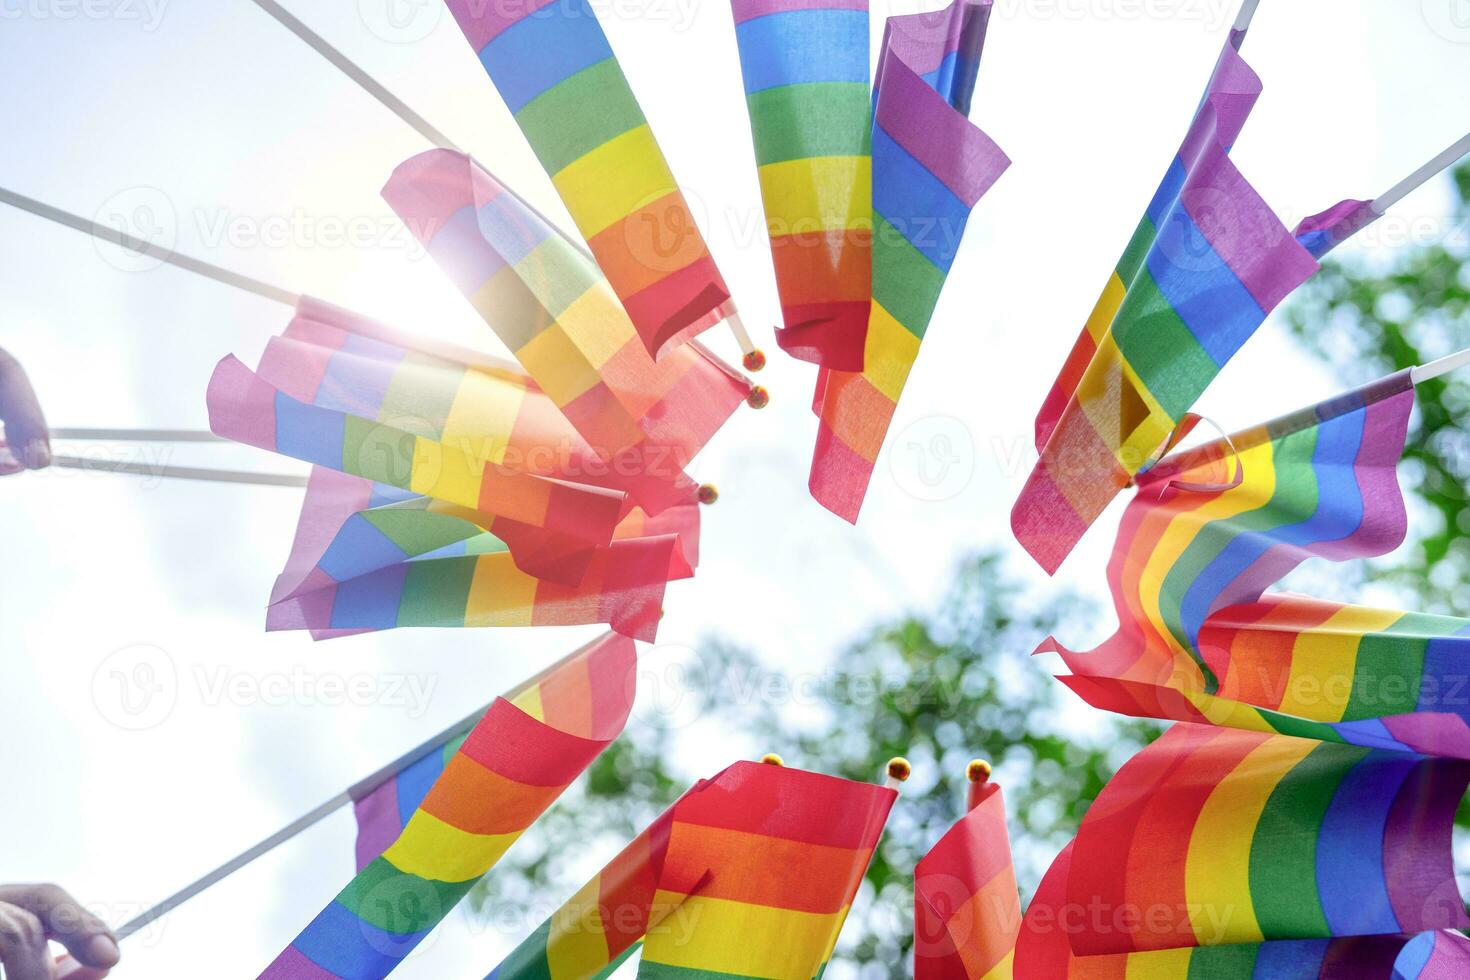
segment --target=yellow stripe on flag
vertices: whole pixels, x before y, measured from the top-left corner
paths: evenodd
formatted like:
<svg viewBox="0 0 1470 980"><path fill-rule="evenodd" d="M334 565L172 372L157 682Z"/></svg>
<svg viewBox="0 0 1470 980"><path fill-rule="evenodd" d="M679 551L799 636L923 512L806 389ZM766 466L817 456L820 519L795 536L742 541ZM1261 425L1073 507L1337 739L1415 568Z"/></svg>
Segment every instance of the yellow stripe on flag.
<svg viewBox="0 0 1470 980"><path fill-rule="evenodd" d="M481 835L469 833L454 827L422 810L416 810L397 841L384 852L383 857L399 870L422 878L446 882L464 882L480 877L492 867L519 836L520 832L497 835Z"/></svg>
<svg viewBox="0 0 1470 980"><path fill-rule="evenodd" d="M768 164L759 168L758 173L769 235L773 238L832 230L867 230L872 228L872 203L866 189L871 178L871 160L866 157L813 157Z"/></svg>
<svg viewBox="0 0 1470 980"><path fill-rule="evenodd" d="M647 937L643 954L645 961L682 968L751 977L778 978L782 980L807 980L816 974L845 912L817 914L696 896L686 898L677 918L671 916ZM678 903L680 896L661 891L655 901ZM690 924L687 933L675 927L680 921Z"/></svg>
<svg viewBox="0 0 1470 980"><path fill-rule="evenodd" d="M565 167L552 178L579 230L589 239L648 203L677 190L677 186L648 125L644 124L606 142Z"/></svg>

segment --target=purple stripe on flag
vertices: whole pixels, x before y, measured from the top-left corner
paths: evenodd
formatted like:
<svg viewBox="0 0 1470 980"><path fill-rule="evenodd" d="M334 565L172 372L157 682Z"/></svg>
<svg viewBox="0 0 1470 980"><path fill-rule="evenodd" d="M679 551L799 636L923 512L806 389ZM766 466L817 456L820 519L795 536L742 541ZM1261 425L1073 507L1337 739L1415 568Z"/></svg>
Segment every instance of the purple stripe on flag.
<svg viewBox="0 0 1470 980"><path fill-rule="evenodd" d="M1220 56L1204 99L1179 150L1178 156L1187 169L1195 158L1212 144L1228 152L1238 138L1249 115L1264 89L1260 78L1232 47L1227 45Z"/></svg>
<svg viewBox="0 0 1470 980"><path fill-rule="evenodd" d="M867 11L869 6L867 0L732 0L732 9L736 25L767 15L808 10L846 10Z"/></svg>
<svg viewBox="0 0 1470 980"><path fill-rule="evenodd" d="M958 0L959 16L954 16L955 7L946 7L936 11L896 16L889 19L885 35L885 46L921 76L938 71L947 59L963 50L977 60L984 43L986 28L992 9L992 0ZM880 79L878 87L886 83L886 79Z"/></svg>
<svg viewBox="0 0 1470 980"><path fill-rule="evenodd" d="M321 967L307 957L293 946L288 946L266 969L257 980L340 980L337 975Z"/></svg>
<svg viewBox="0 0 1470 980"><path fill-rule="evenodd" d="M971 124L910 68L895 57L885 57L885 68L875 116L883 130L936 177L968 207L972 208L1009 165L1010 159L986 134Z"/></svg>
<svg viewBox="0 0 1470 980"><path fill-rule="evenodd" d="M1462 717L1451 713L1417 712L1417 713L1393 716L1383 719L1383 724L1394 737L1417 753L1439 757L1470 759L1470 728Z"/></svg>
<svg viewBox="0 0 1470 980"><path fill-rule="evenodd" d="M402 831L403 825L400 819L398 800L398 781L396 777L373 790L370 794L354 802L354 812L358 827L355 850L356 868L359 872L392 845Z"/></svg>
<svg viewBox="0 0 1470 980"><path fill-rule="evenodd" d="M1470 779L1470 763L1437 759L1420 761L1405 781L1404 786L1391 811L1384 837L1385 857L1384 862L1389 894L1401 931L1411 933L1430 928L1470 926L1455 879L1452 836L1453 816Z"/></svg>
<svg viewBox="0 0 1470 980"><path fill-rule="evenodd" d="M1224 147L1217 144L1203 148L1190 173L1188 184L1181 193L1181 204L1214 250L1222 258L1264 311L1273 310L1288 294L1318 270L1319 265L1309 252L1293 238L1271 208L1265 203L1230 160Z"/></svg>

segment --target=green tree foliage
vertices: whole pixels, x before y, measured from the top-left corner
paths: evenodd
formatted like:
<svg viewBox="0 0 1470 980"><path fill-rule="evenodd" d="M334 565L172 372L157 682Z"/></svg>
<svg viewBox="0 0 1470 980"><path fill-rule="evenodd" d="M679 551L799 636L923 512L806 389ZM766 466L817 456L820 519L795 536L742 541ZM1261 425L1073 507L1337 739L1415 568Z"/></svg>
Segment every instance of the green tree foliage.
<svg viewBox="0 0 1470 980"><path fill-rule="evenodd" d="M1079 636L1091 618L1084 604L1071 596L1042 603L1018 587L997 554L986 552L960 567L952 591L935 609L883 624L845 648L830 669L807 674L773 670L748 651L724 641L712 641L682 660L674 692L654 650L648 666L662 691L641 690L640 697L661 703L637 716L625 734L595 765L584 788L556 807L510 855L477 895L482 913L508 925L494 910L522 907L529 898L539 903L520 933L528 933L595 869L576 864L583 847L568 848L566 841L600 841L609 852L636 833L690 782L733 761L776 751L791 765L867 781L878 779L888 758L902 754L913 762L914 774L897 805L839 949L843 975L892 976L892 964L908 962L912 927L911 873L915 862L963 812L966 763L977 756L992 761L1006 797L1022 887L1032 888L1114 770L1158 730L1154 726L1075 709L1079 703L1028 654L1050 631ZM701 767L680 750L697 744L705 760ZM711 746L730 746L734 754L714 759Z"/></svg>
<svg viewBox="0 0 1470 980"><path fill-rule="evenodd" d="M1407 221L1390 214L1364 234L1380 234L1390 247L1382 264L1361 260L1332 260L1299 291L1288 311L1288 324L1307 348L1324 358L1347 386L1427 362L1470 345L1470 163L1454 172L1457 204L1450 222ZM1406 556L1371 566L1369 578L1398 590L1413 609L1470 616L1470 593L1463 585L1470 577L1470 505L1465 492L1470 476L1470 370L1421 384L1417 393L1417 411L1401 471L1401 484L1410 491L1412 548Z"/></svg>

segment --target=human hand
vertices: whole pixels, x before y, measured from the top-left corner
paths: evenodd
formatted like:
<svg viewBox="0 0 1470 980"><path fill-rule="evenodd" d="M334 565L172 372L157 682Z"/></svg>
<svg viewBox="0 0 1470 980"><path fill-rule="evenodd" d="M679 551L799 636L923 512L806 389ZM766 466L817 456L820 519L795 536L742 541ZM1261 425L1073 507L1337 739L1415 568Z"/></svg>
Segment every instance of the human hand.
<svg viewBox="0 0 1470 980"><path fill-rule="evenodd" d="M116 941L105 924L84 909L65 891L54 885L0 885L0 961L6 980L56 980L58 972L48 945L50 938L59 941L83 968L65 973L65 980L97 980L119 961L120 955Z"/></svg>
<svg viewBox="0 0 1470 980"><path fill-rule="evenodd" d="M48 427L34 392L21 365L4 350L0 348L0 422L4 427L5 446L0 446L0 476L10 475L26 469L38 469L49 465L51 461Z"/></svg>

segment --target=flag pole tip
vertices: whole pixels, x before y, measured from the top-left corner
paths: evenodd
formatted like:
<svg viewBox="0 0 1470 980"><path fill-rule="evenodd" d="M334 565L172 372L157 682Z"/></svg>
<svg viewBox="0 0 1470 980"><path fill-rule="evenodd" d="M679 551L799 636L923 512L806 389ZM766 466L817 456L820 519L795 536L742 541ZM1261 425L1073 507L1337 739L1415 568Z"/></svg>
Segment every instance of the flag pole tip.
<svg viewBox="0 0 1470 980"><path fill-rule="evenodd" d="M760 764L781 767L785 767L784 759L778 753L767 753L760 758Z"/></svg>
<svg viewBox="0 0 1470 980"><path fill-rule="evenodd" d="M770 399L769 392L762 386L757 385L752 387L746 399L747 403L750 407L758 410L766 407L769 403Z"/></svg>
<svg viewBox="0 0 1470 980"><path fill-rule="evenodd" d="M913 772L910 762L904 757L894 757L887 763L886 774L888 778L900 783L907 781Z"/></svg>
<svg viewBox="0 0 1470 980"><path fill-rule="evenodd" d="M988 761L981 759L975 759L968 763L966 773L968 781L973 784L982 784L988 782L992 772L992 766Z"/></svg>
<svg viewBox="0 0 1470 980"><path fill-rule="evenodd" d="M711 505L717 502L719 498L719 491L715 485L707 483L702 485L698 488L697 497L699 503L705 505Z"/></svg>
<svg viewBox="0 0 1470 980"><path fill-rule="evenodd" d="M765 355L760 349L756 348L744 354L742 362L746 370L753 372L759 372L766 366L767 360Z"/></svg>

